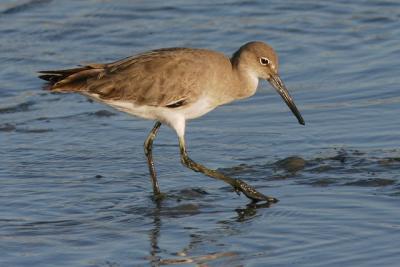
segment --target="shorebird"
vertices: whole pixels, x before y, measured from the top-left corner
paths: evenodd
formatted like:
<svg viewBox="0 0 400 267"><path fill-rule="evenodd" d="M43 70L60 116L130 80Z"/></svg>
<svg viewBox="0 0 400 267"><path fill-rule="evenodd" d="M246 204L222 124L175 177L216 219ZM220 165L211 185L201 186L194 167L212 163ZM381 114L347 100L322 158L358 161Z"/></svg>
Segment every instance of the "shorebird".
<svg viewBox="0 0 400 267"><path fill-rule="evenodd" d="M197 172L201 172L210 177L221 180L231 185L238 194L242 193L254 202L262 201L271 202L277 202L276 198L262 194L253 187L241 180L232 178L218 171L209 169L191 159L188 155L185 143L185 129L186 121L200 117L221 105L225 104L254 95L258 86L259 79L266 79L277 91L297 118L300 124L304 125L304 121L293 100L278 73L278 57L272 47L262 42L249 42L242 46L230 57L218 52L206 49L184 48L164 48L150 51L135 55L108 64L88 64L71 69L44 71L40 71L40 78L48 81L46 88L52 92L71 93L78 93L123 112L139 117L155 121L155 125L144 142L144 151L147 159L154 195L157 199L162 197L157 178L152 155L152 148L153 142L161 125L165 124L174 129L178 137L181 161L183 165Z"/></svg>

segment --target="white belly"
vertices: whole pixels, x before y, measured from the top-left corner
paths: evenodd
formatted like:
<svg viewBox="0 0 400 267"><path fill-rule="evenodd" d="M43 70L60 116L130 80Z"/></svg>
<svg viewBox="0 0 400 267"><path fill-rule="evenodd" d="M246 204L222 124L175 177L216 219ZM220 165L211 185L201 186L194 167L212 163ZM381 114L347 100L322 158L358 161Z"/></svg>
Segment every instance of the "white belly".
<svg viewBox="0 0 400 267"><path fill-rule="evenodd" d="M183 117L186 120L188 120L200 117L215 108L210 103L206 98L202 98L195 102L181 107L173 108L152 106L140 105L136 105L131 102L127 102L119 100L103 101L102 102L111 106L119 110L130 114L136 116L147 119L155 120L159 120L162 122L166 122L164 117L177 116Z"/></svg>
<svg viewBox="0 0 400 267"><path fill-rule="evenodd" d="M146 119L156 120L168 125L177 131L178 135L183 135L185 127L185 121L192 119L197 118L207 113L215 108L211 103L206 97L202 97L196 102L185 105L181 107L174 108L151 106L141 105L137 105L131 102L120 100L104 100L95 95L84 94L97 101L111 106L116 109L129 114Z"/></svg>

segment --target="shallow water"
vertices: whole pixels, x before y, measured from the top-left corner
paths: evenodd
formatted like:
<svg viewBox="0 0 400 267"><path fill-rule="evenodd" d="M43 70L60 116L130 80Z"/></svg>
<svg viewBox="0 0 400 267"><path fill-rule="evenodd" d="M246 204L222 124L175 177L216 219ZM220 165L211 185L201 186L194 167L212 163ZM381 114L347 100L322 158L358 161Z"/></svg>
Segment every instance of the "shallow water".
<svg viewBox="0 0 400 267"><path fill-rule="evenodd" d="M184 1L118 1L96 0L73 1L29 0L5 0L0 3L0 255L0 266L345 266L398 266L400 241L400 163L399 68L400 4L396 1L332 1L318 3L314 1L203 1L199 3ZM278 197L280 202L271 206L251 207L244 196L238 196L226 185L186 169L180 164L175 134L165 126L161 128L154 150L160 185L168 198L159 205L152 201L150 184L142 144L153 122L136 119L76 95L56 95L41 91L43 83L36 78L36 70L70 67L82 62L106 62L147 50L161 47L186 46L211 48L229 54L249 40L268 41L280 54L280 72L306 121L306 127L298 125L278 95L264 82L255 97L224 106L188 124L187 141L191 157L211 167L247 181L263 192Z"/></svg>

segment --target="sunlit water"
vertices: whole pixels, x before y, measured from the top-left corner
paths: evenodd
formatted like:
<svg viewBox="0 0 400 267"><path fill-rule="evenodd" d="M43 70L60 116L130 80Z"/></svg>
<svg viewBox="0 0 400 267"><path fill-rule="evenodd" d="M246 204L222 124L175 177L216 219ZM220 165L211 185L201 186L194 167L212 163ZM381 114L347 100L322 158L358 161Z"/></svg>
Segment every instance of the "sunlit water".
<svg viewBox="0 0 400 267"><path fill-rule="evenodd" d="M171 1L118 1L96 0L74 1L28 0L2 0L0 7L0 266L152 266L167 265L190 266L398 266L400 259L400 116L399 69L400 5L398 1L277 1ZM306 121L306 127L300 126L276 93L264 82L254 97L222 107L188 124L187 141L192 158L206 165L247 181L263 192L279 198L280 202L270 207L246 208L247 198L237 195L225 184L188 170L180 164L176 136L170 129L162 126L154 151L161 188L169 197L159 205L151 200L151 187L142 144L152 126L151 122L130 117L77 95L54 95L41 90L43 83L36 78L36 70L71 67L82 62L106 62L154 48L179 46L204 47L230 54L244 43L253 40L268 41L280 54L280 72Z"/></svg>

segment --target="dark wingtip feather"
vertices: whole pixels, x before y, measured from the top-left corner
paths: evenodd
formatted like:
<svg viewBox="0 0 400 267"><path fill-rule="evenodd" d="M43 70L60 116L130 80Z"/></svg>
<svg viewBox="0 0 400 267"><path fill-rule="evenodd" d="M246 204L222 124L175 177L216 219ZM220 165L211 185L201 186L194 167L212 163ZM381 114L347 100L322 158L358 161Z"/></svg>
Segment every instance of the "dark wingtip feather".
<svg viewBox="0 0 400 267"><path fill-rule="evenodd" d="M61 70L50 70L38 71L38 77L43 80L50 82L50 86L47 86L44 88L48 89L52 89L51 85L53 85L58 82L68 77L69 76L78 72L87 69L84 67L81 67L77 68Z"/></svg>
<svg viewBox="0 0 400 267"><path fill-rule="evenodd" d="M60 78L61 76L50 74L42 74L44 75L40 75L37 77L43 80L51 82L55 82L57 78Z"/></svg>

